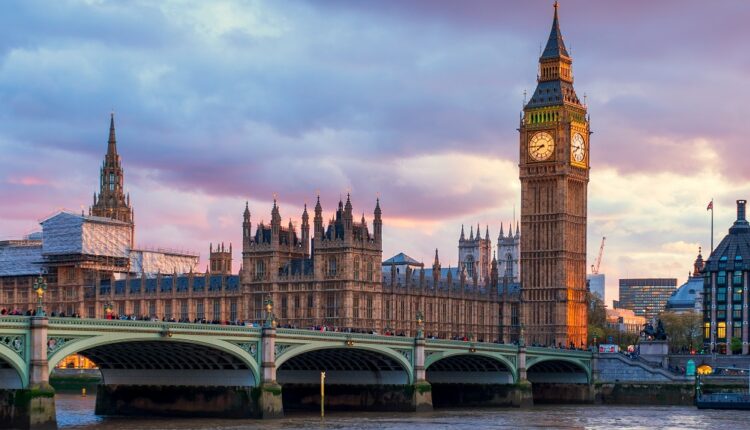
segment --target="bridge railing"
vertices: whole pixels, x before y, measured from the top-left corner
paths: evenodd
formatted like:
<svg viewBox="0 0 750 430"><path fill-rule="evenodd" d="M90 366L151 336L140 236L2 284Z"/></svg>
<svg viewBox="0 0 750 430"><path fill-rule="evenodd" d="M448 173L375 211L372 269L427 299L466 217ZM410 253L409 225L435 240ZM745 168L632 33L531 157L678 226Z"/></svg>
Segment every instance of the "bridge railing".
<svg viewBox="0 0 750 430"><path fill-rule="evenodd" d="M195 330L208 331L231 332L240 332L250 334L260 334L260 329L255 327L212 324L184 323L174 322L150 321L94 319L64 318L58 317L51 317L49 321L50 328L81 327L93 328L94 329L98 327L103 328L120 327L125 328L162 329L167 328L171 330Z"/></svg>
<svg viewBox="0 0 750 430"><path fill-rule="evenodd" d="M415 342L413 337L394 336L388 336L375 334L328 331L315 330L309 329L296 329L280 328L276 330L278 335L299 336L309 336L329 338L339 340L353 339L368 340L374 340L391 343L401 343L411 345Z"/></svg>
<svg viewBox="0 0 750 430"><path fill-rule="evenodd" d="M0 323L4 326L12 326L22 328L28 328L30 324L30 317L24 316L0 316Z"/></svg>
<svg viewBox="0 0 750 430"><path fill-rule="evenodd" d="M542 347L527 347L527 353L532 354L557 355L570 357L571 356L575 356L583 358L590 358L593 356L592 352L584 350L576 350L556 348Z"/></svg>
<svg viewBox="0 0 750 430"><path fill-rule="evenodd" d="M480 350L496 351L506 353L517 353L519 349L517 345L511 344L504 344L488 342L477 342L457 340L437 339L426 339L426 347L451 347L464 348L471 347Z"/></svg>

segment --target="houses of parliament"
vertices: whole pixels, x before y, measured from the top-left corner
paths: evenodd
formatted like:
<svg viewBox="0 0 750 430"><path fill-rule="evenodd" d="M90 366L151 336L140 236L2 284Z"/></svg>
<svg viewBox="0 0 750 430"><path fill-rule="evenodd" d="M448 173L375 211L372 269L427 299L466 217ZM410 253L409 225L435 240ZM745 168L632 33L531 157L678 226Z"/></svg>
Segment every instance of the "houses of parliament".
<svg viewBox="0 0 750 430"><path fill-rule="evenodd" d="M494 247L488 227L460 227L457 267L445 267L437 249L429 267L403 253L383 261L383 214L380 200L374 200L370 217L355 218L351 195L340 201L326 221L319 196L312 210L303 207L299 231L275 201L270 206L270 223L255 223L247 203L237 221L242 229L242 263L236 275L232 270L232 246L210 244L207 271L197 273L197 254L161 249L140 249L135 246L135 214L124 188L124 173L117 147L114 115L111 119L106 153L99 177L99 188L88 214L61 212L41 222L42 231L20 239L0 242L0 308L8 311L33 309L31 284L43 272L50 288L45 298L48 313L94 318L109 318L127 315L171 320L225 322L230 321L259 322L265 319L265 304L271 299L275 321L285 327L326 327L369 332L415 335L418 315L422 316L427 336L513 343L523 337L527 343L584 346L586 339L585 266L586 248L586 198L589 164L589 131L586 110L573 89L572 60L564 46L556 5L551 32L540 59L537 89L524 108L520 123L519 170L521 185L521 224L502 226Z"/></svg>

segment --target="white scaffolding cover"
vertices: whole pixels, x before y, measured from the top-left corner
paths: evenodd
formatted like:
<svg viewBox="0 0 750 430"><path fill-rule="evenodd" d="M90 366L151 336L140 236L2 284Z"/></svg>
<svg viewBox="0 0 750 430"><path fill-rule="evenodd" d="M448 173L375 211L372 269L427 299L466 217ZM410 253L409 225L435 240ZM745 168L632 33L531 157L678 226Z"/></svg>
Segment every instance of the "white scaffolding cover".
<svg viewBox="0 0 750 430"><path fill-rule="evenodd" d="M130 269L131 273L144 273L148 275L159 273L176 273L181 274L188 273L196 267L199 257L196 255L162 252L163 251L139 250L132 250L130 253Z"/></svg>
<svg viewBox="0 0 750 430"><path fill-rule="evenodd" d="M42 254L42 245L41 241L35 240L20 240L0 243L0 276L11 276L34 275L39 274L41 269Z"/></svg>
<svg viewBox="0 0 750 430"><path fill-rule="evenodd" d="M129 249L131 236L131 225L123 222L101 217L87 216L78 215L65 212L61 212L41 222L43 228L42 251L43 255L53 255L76 254L116 257L127 258Z"/></svg>

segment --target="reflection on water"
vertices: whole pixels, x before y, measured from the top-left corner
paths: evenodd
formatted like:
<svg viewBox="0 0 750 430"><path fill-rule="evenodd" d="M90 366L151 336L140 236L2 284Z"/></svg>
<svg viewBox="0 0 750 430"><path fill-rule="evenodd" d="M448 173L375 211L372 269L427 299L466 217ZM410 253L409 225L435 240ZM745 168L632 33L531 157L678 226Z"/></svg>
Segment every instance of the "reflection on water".
<svg viewBox="0 0 750 430"><path fill-rule="evenodd" d="M134 430L157 429L194 430L286 429L356 429L416 430L423 429L477 430L486 428L505 429L539 429L546 428L581 429L750 429L750 411L699 410L693 407L679 407L595 406L538 406L528 409L503 408L499 409L472 409L438 410L432 413L349 413L341 412L328 414L324 422L315 414L297 413L283 419L273 421L206 419L134 418L97 417L93 413L95 401L95 394L84 398L77 394L57 394L56 399L57 415L59 427L68 429L81 428L95 430Z"/></svg>

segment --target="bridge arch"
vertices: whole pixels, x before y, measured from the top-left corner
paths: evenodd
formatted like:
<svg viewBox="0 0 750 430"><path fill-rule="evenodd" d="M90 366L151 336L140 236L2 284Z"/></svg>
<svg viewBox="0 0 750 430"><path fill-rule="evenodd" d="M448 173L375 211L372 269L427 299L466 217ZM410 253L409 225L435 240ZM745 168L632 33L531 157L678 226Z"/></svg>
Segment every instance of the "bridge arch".
<svg viewBox="0 0 750 430"><path fill-rule="evenodd" d="M453 351L443 353L431 354L425 361L426 378L429 383L460 383L511 384L517 382L517 370L512 362L500 354L479 351L471 353L464 351Z"/></svg>
<svg viewBox="0 0 750 430"><path fill-rule="evenodd" d="M141 385L212 385L235 386L257 386L260 382L260 373L258 363L250 353L236 345L222 340L212 339L206 340L205 336L182 335L171 337L166 337L159 334L146 334L142 333L124 334L117 333L95 336L69 341L49 356L50 373L59 361L70 354L80 354L92 360L101 370L104 384Z"/></svg>
<svg viewBox="0 0 750 430"><path fill-rule="evenodd" d="M28 374L28 365L18 353L6 346L0 343L0 389L20 389L28 386L29 377Z"/></svg>
<svg viewBox="0 0 750 430"><path fill-rule="evenodd" d="M300 383L319 382L319 371L326 371L326 381L331 384L342 383L361 385L372 384L406 385L413 383L413 369L410 361L401 353L385 346L356 344L352 346L346 346L336 343L325 343L294 346L283 353L276 358L277 379L282 383ZM358 375L356 379L340 379L347 373L351 376L353 371Z"/></svg>
<svg viewBox="0 0 750 430"><path fill-rule="evenodd" d="M529 364L527 368L527 377L530 382L535 383L553 383L576 384L589 384L591 381L591 370L580 361L573 358L561 357L556 356L554 357L542 357L538 358Z"/></svg>

